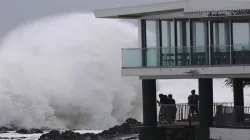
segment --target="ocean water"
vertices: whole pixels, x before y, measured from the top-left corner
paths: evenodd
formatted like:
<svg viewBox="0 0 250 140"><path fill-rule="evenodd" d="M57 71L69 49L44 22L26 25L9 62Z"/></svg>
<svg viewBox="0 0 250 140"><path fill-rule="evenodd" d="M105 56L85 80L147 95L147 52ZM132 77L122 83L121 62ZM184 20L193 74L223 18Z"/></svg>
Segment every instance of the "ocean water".
<svg viewBox="0 0 250 140"><path fill-rule="evenodd" d="M4 140L8 139L15 140L38 140L38 138L43 134L19 134L14 132L16 131L11 131L8 133L4 133L0 134L0 140ZM80 134L89 133L94 133L96 134L102 132L101 130L77 130L73 132L75 132L82 133ZM43 132L46 133L48 132Z"/></svg>
<svg viewBox="0 0 250 140"><path fill-rule="evenodd" d="M19 134L14 132L16 131L11 131L8 133L4 133L0 134L0 140L4 140L8 139L15 140L38 140L39 138L42 134ZM102 132L102 130L76 130L73 132L77 132L81 134L88 133L92 133L97 134ZM130 140L138 140L137 135L126 135L128 136L123 136L117 137L117 140L125 140L129 138ZM46 133L48 132L44 132L44 134ZM130 139L132 138L134 138L134 139Z"/></svg>

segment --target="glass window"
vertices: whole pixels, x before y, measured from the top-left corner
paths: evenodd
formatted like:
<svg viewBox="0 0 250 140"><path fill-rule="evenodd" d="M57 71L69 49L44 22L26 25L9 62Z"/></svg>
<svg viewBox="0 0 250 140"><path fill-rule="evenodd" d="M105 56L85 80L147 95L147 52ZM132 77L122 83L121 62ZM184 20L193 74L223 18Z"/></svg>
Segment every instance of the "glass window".
<svg viewBox="0 0 250 140"><path fill-rule="evenodd" d="M162 47L166 47L170 46L169 36L170 38L169 29L169 21L161 21L161 32L162 40L161 38L162 42Z"/></svg>
<svg viewBox="0 0 250 140"><path fill-rule="evenodd" d="M169 21L161 21L161 25L162 29L161 34L162 32L162 47L166 47L170 46L170 40L169 39L170 37L169 30L170 32L169 27Z"/></svg>
<svg viewBox="0 0 250 140"><path fill-rule="evenodd" d="M196 45L195 50L197 52L204 52L205 50L205 34L204 30L205 31L204 29L205 27L203 22L195 22L194 25L195 34L194 39L195 40L194 43L195 47Z"/></svg>
<svg viewBox="0 0 250 140"><path fill-rule="evenodd" d="M156 47L157 45L157 22L155 21L146 21L146 42L147 48Z"/></svg>
<svg viewBox="0 0 250 140"><path fill-rule="evenodd" d="M233 39L234 49L237 50L247 49L249 44L249 23L233 23Z"/></svg>
<svg viewBox="0 0 250 140"><path fill-rule="evenodd" d="M224 52L227 51L227 46L228 48L226 40L226 30L225 23L213 23L213 42L215 49L216 47L215 51L220 51Z"/></svg>
<svg viewBox="0 0 250 140"><path fill-rule="evenodd" d="M157 47L156 49L158 43L157 42L157 21L146 21L146 43L147 49L147 53L146 57L147 55L146 61L147 59L147 66L150 67L156 67L158 64L159 50L157 50Z"/></svg>
<svg viewBox="0 0 250 140"><path fill-rule="evenodd" d="M188 22L186 22L186 31L187 35L186 33L187 41L187 46L190 46L190 23Z"/></svg>
<svg viewBox="0 0 250 140"><path fill-rule="evenodd" d="M205 46L205 42L204 29L204 23L199 22L195 22L195 45L197 46L201 46L199 47L203 46L201 47Z"/></svg>
<svg viewBox="0 0 250 140"><path fill-rule="evenodd" d="M213 32L214 36L213 34L214 40L213 38L214 42L214 45L226 45L225 30L225 23L213 23Z"/></svg>
<svg viewBox="0 0 250 140"><path fill-rule="evenodd" d="M170 31L171 41L170 39L171 42L170 44L172 48L173 47L175 46L175 36L174 31L175 33L174 28L174 21L170 21L170 25L171 33Z"/></svg>
<svg viewBox="0 0 250 140"><path fill-rule="evenodd" d="M175 51L174 48L175 44L174 39L174 22L172 21L167 20L165 21L160 22L162 23L162 48L163 46L162 51L162 65L165 66L173 66L174 64L174 59L175 59L174 55Z"/></svg>
<svg viewBox="0 0 250 140"><path fill-rule="evenodd" d="M182 38L181 40L182 34L182 32L181 29L182 31L181 26L181 21L177 21L177 45L179 48L182 44Z"/></svg>

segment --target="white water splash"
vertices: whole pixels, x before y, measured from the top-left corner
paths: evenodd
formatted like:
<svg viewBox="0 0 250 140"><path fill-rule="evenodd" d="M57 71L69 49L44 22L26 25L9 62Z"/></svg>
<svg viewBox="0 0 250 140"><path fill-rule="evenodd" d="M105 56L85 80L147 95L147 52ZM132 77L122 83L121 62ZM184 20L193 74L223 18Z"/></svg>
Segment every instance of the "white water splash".
<svg viewBox="0 0 250 140"><path fill-rule="evenodd" d="M13 123L18 126L23 127L36 127L92 129L101 129L109 127L123 121L130 116L141 119L141 103L140 86L138 78L127 78L121 77L121 48L137 47L137 29L134 25L116 20L104 19L97 19L91 14L70 14L61 16L45 18L17 28L10 33L4 38L0 47L0 64L2 68L0 72L0 125L5 125Z"/></svg>

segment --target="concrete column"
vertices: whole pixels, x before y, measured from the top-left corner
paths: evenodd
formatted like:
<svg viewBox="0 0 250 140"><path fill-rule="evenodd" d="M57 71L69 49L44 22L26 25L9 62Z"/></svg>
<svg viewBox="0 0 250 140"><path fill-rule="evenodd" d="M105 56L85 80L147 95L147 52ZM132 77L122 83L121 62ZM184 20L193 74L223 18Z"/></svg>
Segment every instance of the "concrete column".
<svg viewBox="0 0 250 140"><path fill-rule="evenodd" d="M205 79L201 79L197 80L199 81L199 111L200 125L198 131L198 140L209 140L210 137L209 132L209 127L213 126L213 79L211 78L207 78Z"/></svg>
<svg viewBox="0 0 250 140"><path fill-rule="evenodd" d="M244 119L244 96L243 83L243 79L239 78L234 78L233 81L233 87L234 99L235 113L234 117L235 115L235 123L236 125L239 124L243 123Z"/></svg>
<svg viewBox="0 0 250 140"><path fill-rule="evenodd" d="M157 119L157 113L156 94L156 80L154 79L152 80L142 80L142 89L143 113L143 127L140 128L139 140L151 140L156 137Z"/></svg>
<svg viewBox="0 0 250 140"><path fill-rule="evenodd" d="M244 106L244 96L243 83L243 79L239 78L234 78L233 81L233 85L234 101L234 106Z"/></svg>

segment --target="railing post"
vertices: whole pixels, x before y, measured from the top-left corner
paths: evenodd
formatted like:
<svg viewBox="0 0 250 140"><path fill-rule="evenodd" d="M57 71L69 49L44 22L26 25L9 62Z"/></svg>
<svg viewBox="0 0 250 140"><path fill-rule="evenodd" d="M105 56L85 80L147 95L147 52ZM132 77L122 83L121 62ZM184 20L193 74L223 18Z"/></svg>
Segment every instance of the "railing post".
<svg viewBox="0 0 250 140"><path fill-rule="evenodd" d="M213 65L214 61L214 36L213 38L214 34L213 27L213 22L211 21L209 21L209 65Z"/></svg>
<svg viewBox="0 0 250 140"><path fill-rule="evenodd" d="M147 65L147 50L146 46L147 48L146 43L146 21L145 20L141 20L141 49L142 53L141 51L142 55L142 67L146 67Z"/></svg>
<svg viewBox="0 0 250 140"><path fill-rule="evenodd" d="M157 36L156 34L157 38L157 44L156 48L157 58L157 67L162 66L162 29L161 20L157 20Z"/></svg>
<svg viewBox="0 0 250 140"><path fill-rule="evenodd" d="M211 58L209 57L211 56L210 53L210 48L209 33L209 22L207 21L205 21L203 22L204 26L204 34L205 32L204 36L205 46L204 45L205 49L204 47L205 53L205 65L210 65Z"/></svg>
<svg viewBox="0 0 250 140"><path fill-rule="evenodd" d="M233 21L229 20L229 37L230 41L229 39L230 43L230 45L229 49L230 47L229 51L231 52L229 52L230 56L230 64L233 64L233 52L234 48L233 43L233 33L232 22Z"/></svg>
<svg viewBox="0 0 250 140"><path fill-rule="evenodd" d="M192 59L193 57L193 51L194 47L193 49L194 45L193 47L194 43L194 39L193 34L194 36L193 31L194 33L193 28L193 22L190 18L189 20L189 24L190 34L190 46L189 57L190 63L189 61L190 64L188 65L192 65L193 61Z"/></svg>
<svg viewBox="0 0 250 140"><path fill-rule="evenodd" d="M178 66L178 42L177 27L177 23L176 19L173 19L174 25L174 44L175 44L174 48L175 52L174 59L175 61L174 62L175 66Z"/></svg>
<svg viewBox="0 0 250 140"><path fill-rule="evenodd" d="M187 66L187 62L188 64L187 60L188 56L187 55L188 51L187 44L187 33L186 28L187 30L186 25L186 21L182 20L184 21L181 21L180 27L181 29L181 49L182 47L181 51L182 49L181 55L182 53L181 58L181 65L183 66Z"/></svg>

